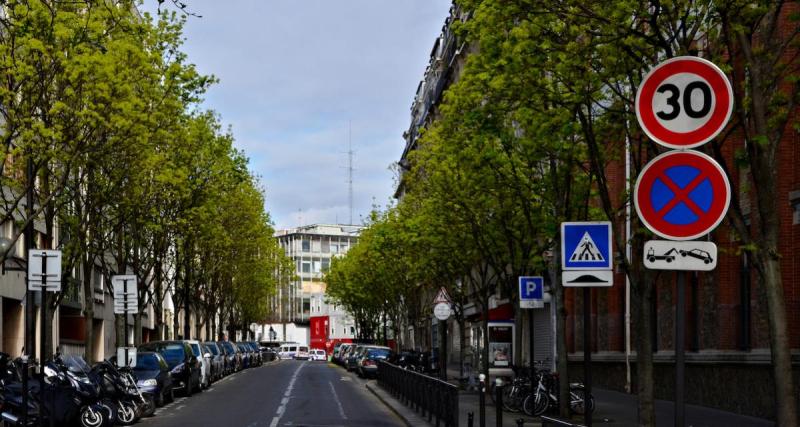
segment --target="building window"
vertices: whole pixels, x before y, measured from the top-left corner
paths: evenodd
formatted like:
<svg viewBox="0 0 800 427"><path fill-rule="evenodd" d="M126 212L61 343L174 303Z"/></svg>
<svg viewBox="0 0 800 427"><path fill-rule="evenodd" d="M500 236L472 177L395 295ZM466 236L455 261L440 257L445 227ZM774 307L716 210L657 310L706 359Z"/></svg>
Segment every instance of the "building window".
<svg viewBox="0 0 800 427"><path fill-rule="evenodd" d="M315 239L311 241L312 246L312 250L314 253L318 253L321 252L321 242L319 239Z"/></svg>
<svg viewBox="0 0 800 427"><path fill-rule="evenodd" d="M325 258L327 259L321 259L321 270L322 272L326 272L329 270L330 266L330 259Z"/></svg>
<svg viewBox="0 0 800 427"><path fill-rule="evenodd" d="M334 242L330 243L330 253L336 254L337 253L338 253L339 248L339 244L337 243L332 243Z"/></svg>
<svg viewBox="0 0 800 427"><path fill-rule="evenodd" d="M310 273L311 271L311 262L307 261L303 261L302 264L302 272L305 273Z"/></svg>
<svg viewBox="0 0 800 427"><path fill-rule="evenodd" d="M313 272L316 273L320 273L321 269L321 262L318 260L314 260L313 263Z"/></svg>
<svg viewBox="0 0 800 427"><path fill-rule="evenodd" d="M311 245L310 240L306 239L303 239L301 243L301 250L304 252L310 252L311 250Z"/></svg>

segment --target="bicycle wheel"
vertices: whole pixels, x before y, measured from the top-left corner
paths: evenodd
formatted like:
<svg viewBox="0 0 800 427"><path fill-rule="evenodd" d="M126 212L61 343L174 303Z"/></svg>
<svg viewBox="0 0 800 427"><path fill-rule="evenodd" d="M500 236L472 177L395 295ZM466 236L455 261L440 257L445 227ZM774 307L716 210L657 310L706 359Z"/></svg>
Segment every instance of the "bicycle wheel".
<svg viewBox="0 0 800 427"><path fill-rule="evenodd" d="M581 387L570 387L570 409L573 413L581 415L585 414L588 408L589 413L592 413L594 409L594 404L593 397L590 395L587 403L585 398L586 394L585 389Z"/></svg>
<svg viewBox="0 0 800 427"><path fill-rule="evenodd" d="M532 416L540 416L546 411L550 404L548 395L545 390L538 389L533 393L531 393L526 396L523 402L522 408L525 414Z"/></svg>
<svg viewBox="0 0 800 427"><path fill-rule="evenodd" d="M519 412L520 409L517 397L519 393L519 386L507 386L503 388L503 408L510 412Z"/></svg>

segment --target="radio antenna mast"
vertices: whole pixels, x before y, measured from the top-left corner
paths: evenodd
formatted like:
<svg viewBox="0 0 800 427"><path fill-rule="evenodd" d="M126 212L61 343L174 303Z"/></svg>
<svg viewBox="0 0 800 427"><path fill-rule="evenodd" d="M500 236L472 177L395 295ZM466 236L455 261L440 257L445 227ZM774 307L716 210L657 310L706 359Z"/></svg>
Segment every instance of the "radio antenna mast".
<svg viewBox="0 0 800 427"><path fill-rule="evenodd" d="M349 225L353 225L353 170L354 172L353 163L352 136L352 120L349 121L348 144L348 192L349 214Z"/></svg>

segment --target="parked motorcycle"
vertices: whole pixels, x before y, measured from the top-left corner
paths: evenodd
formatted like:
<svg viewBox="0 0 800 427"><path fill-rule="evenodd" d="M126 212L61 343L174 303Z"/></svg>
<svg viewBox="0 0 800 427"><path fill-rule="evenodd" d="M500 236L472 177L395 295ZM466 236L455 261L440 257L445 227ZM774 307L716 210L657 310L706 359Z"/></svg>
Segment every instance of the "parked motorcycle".
<svg viewBox="0 0 800 427"><path fill-rule="evenodd" d="M121 425L130 425L136 422L142 416L151 416L155 409L154 401L143 396L139 391L130 373L118 368L108 361L101 361L93 366L88 373L89 378L99 386L101 402L111 408L114 420Z"/></svg>
<svg viewBox="0 0 800 427"><path fill-rule="evenodd" d="M90 380L73 356L56 356L53 361L47 363L44 368L44 372L29 381L29 393L27 413L28 426L38 425L42 416L46 424L62 426L75 424L85 427L105 427L111 425L112 415L110 408L100 403L98 387ZM1 417L6 424L15 425L22 425L22 386L19 376L18 361L11 361L7 354L0 353L0 368L5 362L5 368L0 372L2 376L3 402ZM44 387L44 395L41 394L41 387Z"/></svg>

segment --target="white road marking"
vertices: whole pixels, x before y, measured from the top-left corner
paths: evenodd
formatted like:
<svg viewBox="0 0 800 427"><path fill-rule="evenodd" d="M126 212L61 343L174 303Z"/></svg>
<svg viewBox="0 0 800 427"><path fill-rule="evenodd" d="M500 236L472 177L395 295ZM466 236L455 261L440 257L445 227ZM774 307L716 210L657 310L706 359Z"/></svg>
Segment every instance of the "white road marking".
<svg viewBox="0 0 800 427"><path fill-rule="evenodd" d="M277 409L276 414L273 418L270 424L270 427L277 427L284 413L296 380L299 374L300 370L309 362L305 362L299 366L293 374L291 378L280 405Z"/></svg>
<svg viewBox="0 0 800 427"><path fill-rule="evenodd" d="M329 380L329 385L336 404L337 404L339 412L340 415L343 420L347 420L348 419L345 413L342 405L339 399L334 386Z"/></svg>

